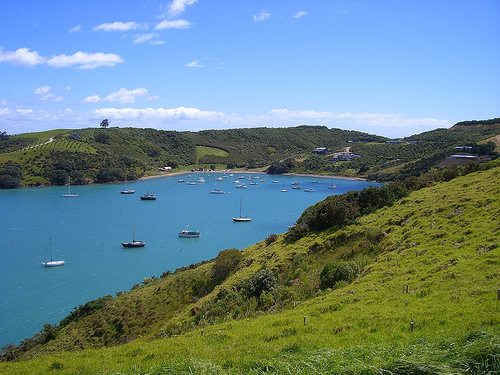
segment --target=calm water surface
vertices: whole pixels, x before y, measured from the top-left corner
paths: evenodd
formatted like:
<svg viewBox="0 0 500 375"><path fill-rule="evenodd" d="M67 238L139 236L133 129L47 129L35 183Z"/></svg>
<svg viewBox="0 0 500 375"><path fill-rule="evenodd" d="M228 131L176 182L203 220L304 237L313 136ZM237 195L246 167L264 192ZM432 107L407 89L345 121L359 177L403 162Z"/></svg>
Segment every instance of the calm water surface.
<svg viewBox="0 0 500 375"><path fill-rule="evenodd" d="M80 193L78 198L62 198L68 187L0 190L0 276L0 348L11 342L15 344L39 331L45 323L58 324L74 307L101 296L127 290L147 277L160 276L162 272L216 257L219 251L230 248L241 249L262 240L271 233L284 233L289 225L293 224L307 207L333 194L341 194L349 190L357 190L377 184L350 180L311 177L251 175L240 172L216 182L223 174L192 173L194 174L151 179L136 182L132 185L119 184L111 185L76 186L70 190ZM147 245L141 249L124 249L120 242L132 240L133 218L135 216L135 239L144 240ZM53 259L66 261L64 267L46 268L39 263L50 258L50 237L52 241ZM188 226L201 232L200 238L179 238L176 233ZM252 222L234 223L231 218L238 215L242 200L242 215L252 217ZM140 196L148 191L155 192L157 201L141 201ZM128 196L118 192L125 188L134 188L136 193ZM236 188L236 179L241 176L247 188ZM206 182L188 186L187 181L197 181L202 176ZM215 187L224 190L226 194L210 194ZM303 190L293 190L291 183L297 181ZM333 183L339 188L332 190L327 187ZM315 192L305 192L305 188L314 188ZM178 182L182 177L186 182Z"/></svg>

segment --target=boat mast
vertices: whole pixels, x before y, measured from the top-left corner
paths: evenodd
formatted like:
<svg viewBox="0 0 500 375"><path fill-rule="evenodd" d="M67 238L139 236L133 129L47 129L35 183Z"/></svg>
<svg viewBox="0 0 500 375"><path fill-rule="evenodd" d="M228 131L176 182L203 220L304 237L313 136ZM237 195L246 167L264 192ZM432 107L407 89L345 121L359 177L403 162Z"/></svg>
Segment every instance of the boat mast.
<svg viewBox="0 0 500 375"><path fill-rule="evenodd" d="M135 215L133 215L133 241L131 242L135 242Z"/></svg>

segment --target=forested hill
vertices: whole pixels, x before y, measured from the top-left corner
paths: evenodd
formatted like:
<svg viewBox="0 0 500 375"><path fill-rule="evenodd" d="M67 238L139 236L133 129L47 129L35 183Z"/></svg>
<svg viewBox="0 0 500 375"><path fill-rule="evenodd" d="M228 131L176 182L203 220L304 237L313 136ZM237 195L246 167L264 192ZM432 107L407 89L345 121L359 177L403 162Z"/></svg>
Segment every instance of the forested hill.
<svg viewBox="0 0 500 375"><path fill-rule="evenodd" d="M330 129L325 126L298 126L286 128L254 128L219 130L207 130L193 133L193 138L197 145L217 148L228 152L228 157L223 162L228 162L238 167L257 166L265 166L274 161L296 156L309 156L316 147L326 147L331 150L341 150L348 145L349 141L365 140L382 141L387 138L354 131L349 131L337 129Z"/></svg>
<svg viewBox="0 0 500 375"><path fill-rule="evenodd" d="M207 168L214 167L220 169L231 168L263 168L275 161L286 157L301 158L309 156L316 147L325 147L342 150L350 140L367 139L381 141L385 138L359 132L330 129L324 126L300 126L288 128L268 128L217 130L210 130L198 132L183 132L133 128L90 128L75 130L58 130L9 136L4 133L0 139L0 169L8 167L7 173L2 173L18 180L17 186L47 184L60 185L67 182L68 176L76 184L83 184L91 182L103 183L136 179L146 174L158 174L158 168L169 166L175 169Z"/></svg>
<svg viewBox="0 0 500 375"><path fill-rule="evenodd" d="M0 131L0 188L13 188L22 186L61 185L67 183L69 177L73 184L104 183L133 180L143 176L162 173L158 170L168 165L174 171L195 169L248 169L279 173L287 172L325 174L367 178L380 181L403 179L409 176L417 176L439 166L460 147L467 146L467 151L476 156L475 163L496 158L500 149L500 119L459 123L450 129L439 129L398 140L389 140L383 137L359 132L328 128L324 126L301 126L282 128L255 128L183 132L136 128L89 128L73 130L59 129L44 132L12 135ZM319 147L326 148L326 153L317 155L312 151Z"/></svg>

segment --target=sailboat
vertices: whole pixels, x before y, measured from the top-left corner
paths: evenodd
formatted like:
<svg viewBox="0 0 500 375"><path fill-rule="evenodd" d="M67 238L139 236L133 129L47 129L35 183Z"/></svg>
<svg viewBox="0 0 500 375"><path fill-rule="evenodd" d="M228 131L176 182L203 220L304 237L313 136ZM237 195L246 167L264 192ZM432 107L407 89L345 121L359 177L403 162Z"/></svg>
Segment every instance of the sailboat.
<svg viewBox="0 0 500 375"><path fill-rule="evenodd" d="M46 262L41 262L41 264L45 267L53 267L60 266L65 264L65 261L61 260L53 260L52 257L52 237L50 237L50 261Z"/></svg>
<svg viewBox="0 0 500 375"><path fill-rule="evenodd" d="M72 193L70 190L70 177L68 177L68 193L63 193L62 196L65 197L78 197L78 193Z"/></svg>
<svg viewBox="0 0 500 375"><path fill-rule="evenodd" d="M235 222L247 222L253 220L249 217L243 216L241 216L242 204L242 197L240 200L240 213L239 217L234 217L231 219Z"/></svg>
<svg viewBox="0 0 500 375"><path fill-rule="evenodd" d="M284 184L284 180L283 182L283 189L282 187L281 192L286 192L289 190L285 189Z"/></svg>
<svg viewBox="0 0 500 375"><path fill-rule="evenodd" d="M134 194L135 192L135 190L130 188L127 188L127 185L126 185L124 190L121 190L120 193L123 194Z"/></svg>
<svg viewBox="0 0 500 375"><path fill-rule="evenodd" d="M214 186L214 190L211 190L210 193L213 194L225 194L225 191L221 190L222 189L217 189L216 184Z"/></svg>
<svg viewBox="0 0 500 375"><path fill-rule="evenodd" d="M135 214L133 217L133 238L132 242L123 242L121 243L123 247L130 248L143 247L145 246L145 242L143 241L136 241L135 238Z"/></svg>

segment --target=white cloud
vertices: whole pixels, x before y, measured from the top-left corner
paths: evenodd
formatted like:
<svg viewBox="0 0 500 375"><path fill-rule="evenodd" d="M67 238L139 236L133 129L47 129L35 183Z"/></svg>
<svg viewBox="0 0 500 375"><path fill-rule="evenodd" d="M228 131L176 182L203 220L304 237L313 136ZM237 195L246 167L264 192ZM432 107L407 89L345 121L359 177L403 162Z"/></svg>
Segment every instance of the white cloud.
<svg viewBox="0 0 500 375"><path fill-rule="evenodd" d="M0 109L0 121L5 125L3 130L11 134L52 129L59 127L71 128L91 126L97 126L101 118L112 119L114 124L121 127L145 127L183 131L185 130L196 131L206 129L221 129L259 127L290 127L300 125L324 125L330 128L337 128L347 130L353 130L395 138L418 134L438 128L449 128L449 121L430 118L406 118L398 114L334 112L309 110L299 111L284 109L275 109L263 114L243 115L184 107L172 108L108 108L96 109L86 112L72 111L67 109L53 112L45 110L34 110L26 108L10 109L6 106ZM121 97L125 97L126 92L135 92L123 89L114 94L117 101ZM97 94L85 99L90 103L98 98ZM137 89L139 94L145 89Z"/></svg>
<svg viewBox="0 0 500 375"><path fill-rule="evenodd" d="M78 32L82 30L82 25L78 25L68 30L69 33Z"/></svg>
<svg viewBox="0 0 500 375"><path fill-rule="evenodd" d="M299 18L307 14L308 13L304 11L300 11L298 12L294 15L292 16L295 18Z"/></svg>
<svg viewBox="0 0 500 375"><path fill-rule="evenodd" d="M181 121L195 120L208 121L220 121L225 119L226 115L222 113L214 111L204 111L194 108L179 107L170 109L160 108L155 109L151 108L138 109L134 108L124 108L120 109L114 108L109 108L97 109L93 112L96 118L103 117L119 120L134 120L138 119L172 121L176 120Z"/></svg>
<svg viewBox="0 0 500 375"><path fill-rule="evenodd" d="M39 64L45 63L46 58L40 55L35 51L31 51L27 48L21 48L13 52L4 52L0 46L0 62L9 62L16 66L25 67L32 67Z"/></svg>
<svg viewBox="0 0 500 375"><path fill-rule="evenodd" d="M50 92L51 88L50 86L42 86L38 88L34 91L35 94L40 95L44 95Z"/></svg>
<svg viewBox="0 0 500 375"><path fill-rule="evenodd" d="M112 102L117 101L117 102L130 104L135 102L138 97L147 95L148 90L144 88L139 88L132 90L128 90L125 88L121 88L118 92L112 93L103 99L103 101L107 101Z"/></svg>
<svg viewBox="0 0 500 375"><path fill-rule="evenodd" d="M131 30L142 29L146 27L141 25L135 22L114 22L112 23L104 23L93 28L94 31L98 31L101 30L109 32L116 31L126 31Z"/></svg>
<svg viewBox="0 0 500 375"><path fill-rule="evenodd" d="M90 53L78 52L70 56L63 54L54 56L50 58L43 57L37 51L31 51L27 48L21 48L13 52L5 52L0 48L0 62L9 62L16 66L25 67L32 67L41 64L46 64L52 67L56 68L76 66L79 69L91 69L102 66L106 66L110 67L122 62L123 62L122 58L118 55L110 53L109 54L101 53Z"/></svg>
<svg viewBox="0 0 500 375"><path fill-rule="evenodd" d="M41 86L34 91L34 94L38 95L41 100L45 102L54 101L62 101L63 99L62 97L58 96L51 92L51 87L49 86Z"/></svg>
<svg viewBox="0 0 500 375"><path fill-rule="evenodd" d="M326 111L322 112L313 110L303 111L291 111L287 109L276 109L269 112L261 118L272 122L276 121L291 122L294 124L321 124L348 130L356 130L369 133L391 137L402 137L420 133L438 128L445 128L450 126L448 120L439 120L431 118L404 118L399 114L370 113L330 112Z"/></svg>
<svg viewBox="0 0 500 375"><path fill-rule="evenodd" d="M94 95L86 97L83 101L84 104L91 104L98 103L100 101L100 97L97 95Z"/></svg>
<svg viewBox="0 0 500 375"><path fill-rule="evenodd" d="M204 65L200 64L199 65L199 60L195 60L192 62L184 65L187 67L204 67Z"/></svg>
<svg viewBox="0 0 500 375"><path fill-rule="evenodd" d="M69 56L64 54L53 57L47 60L47 64L52 67L56 68L76 66L79 69L91 69L103 66L111 67L119 63L123 62L122 58L118 55L110 53L109 54L101 53L85 53L81 51Z"/></svg>
<svg viewBox="0 0 500 375"><path fill-rule="evenodd" d="M168 20L164 20L157 24L155 28L158 30L169 29L173 28L184 29L191 27L191 23L185 20L171 20L173 21Z"/></svg>
<svg viewBox="0 0 500 375"><path fill-rule="evenodd" d="M198 0L173 0L168 7L167 13L167 17L170 18L176 17L185 11L186 6L191 5L198 2Z"/></svg>
<svg viewBox="0 0 500 375"><path fill-rule="evenodd" d="M32 109L17 109L16 112L17 113L24 116L30 115L34 112L33 111Z"/></svg>
<svg viewBox="0 0 500 375"><path fill-rule="evenodd" d="M269 19L271 16L272 15L265 10L262 10L261 12L256 15L253 15L253 18L255 22L263 21Z"/></svg>
<svg viewBox="0 0 500 375"><path fill-rule="evenodd" d="M149 44L156 45L161 45L166 43L162 40L153 40L147 43Z"/></svg>
<svg viewBox="0 0 500 375"><path fill-rule="evenodd" d="M147 42L151 44L157 44L164 43L161 41L155 41L153 40L159 36L159 34L155 33L150 33L148 34L143 34L135 35L134 38L134 44L146 43Z"/></svg>

